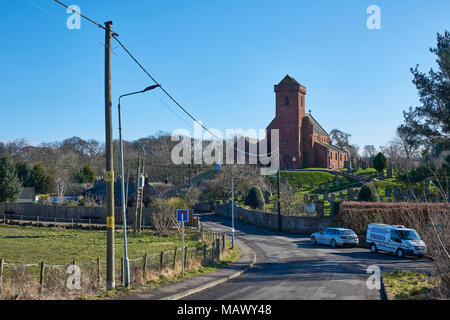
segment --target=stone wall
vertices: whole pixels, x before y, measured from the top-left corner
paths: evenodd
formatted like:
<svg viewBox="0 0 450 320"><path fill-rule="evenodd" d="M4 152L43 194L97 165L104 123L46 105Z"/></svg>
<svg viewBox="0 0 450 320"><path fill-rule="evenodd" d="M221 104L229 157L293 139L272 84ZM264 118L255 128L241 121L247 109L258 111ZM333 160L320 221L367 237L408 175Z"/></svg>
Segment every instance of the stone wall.
<svg viewBox="0 0 450 320"><path fill-rule="evenodd" d="M339 227L336 217L322 217L288 216L282 215L281 218L282 231L285 232L303 234L309 234L323 229L329 227ZM278 230L278 214L273 213L249 210L235 206L235 221L241 221L274 230ZM231 218L231 202L223 205L217 204L215 213L219 215Z"/></svg>

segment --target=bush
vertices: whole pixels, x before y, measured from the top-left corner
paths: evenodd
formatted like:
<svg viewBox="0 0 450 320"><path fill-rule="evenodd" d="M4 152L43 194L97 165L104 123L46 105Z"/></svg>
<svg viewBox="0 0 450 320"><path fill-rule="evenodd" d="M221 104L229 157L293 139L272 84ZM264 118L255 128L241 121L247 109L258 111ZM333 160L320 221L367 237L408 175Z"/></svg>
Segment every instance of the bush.
<svg viewBox="0 0 450 320"><path fill-rule="evenodd" d="M375 185L372 183L367 183L362 186L358 195L358 201L367 202L379 202L379 199Z"/></svg>
<svg viewBox="0 0 450 320"><path fill-rule="evenodd" d="M256 187L252 187L249 191L246 198L245 203L245 205L247 205L254 209L257 209L264 210L265 200L263 194L260 189Z"/></svg>

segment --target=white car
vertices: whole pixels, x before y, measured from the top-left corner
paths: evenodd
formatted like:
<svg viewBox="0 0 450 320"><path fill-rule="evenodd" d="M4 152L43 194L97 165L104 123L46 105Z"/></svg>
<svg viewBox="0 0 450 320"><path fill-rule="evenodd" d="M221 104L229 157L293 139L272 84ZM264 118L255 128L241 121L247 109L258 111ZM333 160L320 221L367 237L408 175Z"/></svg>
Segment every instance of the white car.
<svg viewBox="0 0 450 320"><path fill-rule="evenodd" d="M358 237L351 229L341 228L328 228L316 233L311 234L311 242L314 244L324 244L329 245L334 248L337 246L342 246L346 245L355 246L358 244Z"/></svg>
<svg viewBox="0 0 450 320"><path fill-rule="evenodd" d="M366 243L372 252L374 253L380 250L394 253L397 257L401 258L407 255L422 257L426 254L427 250L426 244L420 239L420 237L414 229L406 228L402 225L371 224L369 224L366 237Z"/></svg>

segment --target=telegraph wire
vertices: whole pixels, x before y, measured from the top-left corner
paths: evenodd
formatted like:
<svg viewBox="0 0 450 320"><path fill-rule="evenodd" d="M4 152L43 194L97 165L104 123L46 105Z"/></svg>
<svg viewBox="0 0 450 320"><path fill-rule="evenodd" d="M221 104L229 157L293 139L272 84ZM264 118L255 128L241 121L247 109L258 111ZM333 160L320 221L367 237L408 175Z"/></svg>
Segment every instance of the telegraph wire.
<svg viewBox="0 0 450 320"><path fill-rule="evenodd" d="M213 133L207 128L188 111L171 95L167 92L161 84L150 74L134 56L117 37L119 36L117 33L111 30L112 36L124 50L132 59L147 75L170 99L186 114L195 122L199 124L204 130L219 140L224 139L219 137ZM53 0L56 2L66 8L77 14L81 17L102 29L107 30L104 26L87 17L79 12L70 8L66 5L58 0ZM240 150L234 146L233 142L233 149L241 153L241 154L245 154L254 156L258 156L258 154L254 154L244 151ZM276 150L271 152L278 151Z"/></svg>

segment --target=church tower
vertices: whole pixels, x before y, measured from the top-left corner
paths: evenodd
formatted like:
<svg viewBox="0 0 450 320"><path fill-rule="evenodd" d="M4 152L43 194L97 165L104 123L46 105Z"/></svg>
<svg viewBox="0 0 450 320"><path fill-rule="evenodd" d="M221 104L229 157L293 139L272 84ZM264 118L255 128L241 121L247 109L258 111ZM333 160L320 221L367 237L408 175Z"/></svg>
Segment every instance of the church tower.
<svg viewBox="0 0 450 320"><path fill-rule="evenodd" d="M303 161L300 149L301 139L301 130L302 120L305 116L305 102L306 88L300 84L293 78L287 74L279 84L274 86L274 90L276 95L276 116L273 123L268 127L279 129L279 140L281 166L289 168L301 168Z"/></svg>

